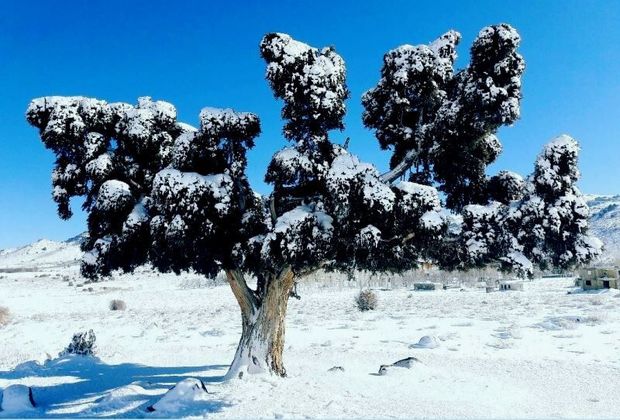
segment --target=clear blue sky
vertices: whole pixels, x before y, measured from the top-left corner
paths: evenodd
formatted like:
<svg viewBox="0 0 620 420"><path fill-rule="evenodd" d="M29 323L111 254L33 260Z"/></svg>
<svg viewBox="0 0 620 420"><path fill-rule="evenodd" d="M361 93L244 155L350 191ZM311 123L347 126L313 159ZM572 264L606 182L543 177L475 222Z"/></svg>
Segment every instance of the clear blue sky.
<svg viewBox="0 0 620 420"><path fill-rule="evenodd" d="M489 1L451 2L425 1L314 1L310 2L148 1L3 1L0 24L0 248L24 244L42 237L59 240L85 231L85 217L75 202L76 216L66 223L57 218L50 194L50 173L54 156L41 145L36 130L25 123L24 113L30 98L47 95L87 95L111 101L135 102L137 97L147 95L172 102L177 108L180 120L196 124L199 110L205 106L230 107L259 114L264 130L249 158L249 175L253 186L261 193L270 190L263 182L264 171L272 153L285 144L281 136L280 103L275 101L264 79L264 64L258 55L258 43L265 32L280 31L315 46L334 45L346 62L351 93L345 133L334 133L337 142L350 135L352 151L385 170L388 156L378 148L376 140L361 124L360 95L377 82L384 52L399 45L427 43L452 27L463 34L458 67L466 65L470 43L484 25L506 22L516 27L522 36L521 51L527 64L523 87L522 119L512 127L499 131L505 152L491 170L510 169L527 175L539 150L551 137L568 132L582 143L582 190L587 193L620 194L620 24L620 1L533 1L510 2Z"/></svg>

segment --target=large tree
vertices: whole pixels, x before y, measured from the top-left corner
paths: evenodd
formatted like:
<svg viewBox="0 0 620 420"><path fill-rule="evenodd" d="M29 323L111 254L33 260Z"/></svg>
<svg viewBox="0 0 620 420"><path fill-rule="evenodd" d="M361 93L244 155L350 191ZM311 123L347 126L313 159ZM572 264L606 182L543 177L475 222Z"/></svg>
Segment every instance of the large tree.
<svg viewBox="0 0 620 420"><path fill-rule="evenodd" d="M329 139L330 130L342 130L348 94L344 61L333 48L316 49L284 34L266 34L259 47L267 66L266 77L276 97L283 101L284 136L291 144L274 154L265 177L274 187L269 197L253 193L246 175L246 153L261 131L258 116L226 109L203 108L198 129L177 121L173 105L141 97L136 106L79 97L48 97L32 100L26 119L40 130L41 140L57 157L52 179L54 196L61 218L70 218L70 197L85 197L83 208L88 214L89 239L83 244L82 274L94 280L116 269L128 271L147 263L161 271L181 272L190 269L210 277L223 269L242 313L242 336L228 376L267 371L286 375L282 357L287 304L294 282L321 269L336 270L402 271L417 267L421 261L432 261L445 268L458 269L494 264L526 274L516 262L540 254L534 263L569 266L597 255L594 247L579 260L560 256L594 242L585 240L585 220L575 218L572 227L541 233L535 241L519 229L532 200L556 203L579 193L569 182L555 192L533 187L525 194L525 181L517 175L503 171L472 192L442 178L436 161L442 152L438 144L444 141L459 143L477 157L476 177L488 161L476 155L500 124L509 123L518 112L520 64L511 78L511 96L490 108L458 95L479 88L480 72L500 68L516 56L508 39L515 31L505 25L484 29L475 44L482 48L477 69L453 74L452 67L460 34L450 31L429 47L404 47L387 55L382 91L365 95L365 123L375 128L382 146L395 148L391 171L383 175ZM447 97L457 109L468 134L437 116L446 106ZM441 181L449 201L462 215L444 212L436 183ZM467 162L455 155L465 178L474 179ZM414 164L418 170L409 181L398 179ZM399 76L392 75L403 62L409 63ZM497 75L495 84L505 83L503 69ZM549 223L539 218L527 219L535 225ZM572 178L559 169L558 176Z"/></svg>

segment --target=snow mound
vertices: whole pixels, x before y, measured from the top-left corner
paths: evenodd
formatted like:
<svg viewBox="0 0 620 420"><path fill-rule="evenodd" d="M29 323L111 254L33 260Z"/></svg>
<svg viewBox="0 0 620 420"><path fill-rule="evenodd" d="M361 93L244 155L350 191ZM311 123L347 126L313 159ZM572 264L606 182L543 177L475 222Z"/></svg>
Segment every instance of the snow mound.
<svg viewBox="0 0 620 420"><path fill-rule="evenodd" d="M88 413L95 416L99 413L112 413L117 416L130 411L136 409L149 400L151 392L142 387L137 381L127 385L112 389L103 396L96 400L96 405L90 409Z"/></svg>
<svg viewBox="0 0 620 420"><path fill-rule="evenodd" d="M133 383L128 385L113 389L104 396L100 398L97 402L104 404L112 404L118 401L118 400L129 399L132 397L145 394L146 390L141 386L137 383Z"/></svg>
<svg viewBox="0 0 620 420"><path fill-rule="evenodd" d="M171 414L177 413L196 402L209 400L208 393L205 385L201 380L194 378L188 378L178 383L165 394L162 398L146 409L150 412L157 412Z"/></svg>
<svg viewBox="0 0 620 420"><path fill-rule="evenodd" d="M537 327L543 330L553 331L564 330L571 330L575 329L581 325L585 325L589 326L603 324L603 319L597 316L592 315L590 316L552 316L548 317L543 321L535 325Z"/></svg>
<svg viewBox="0 0 620 420"><path fill-rule="evenodd" d="M2 393L2 401L0 407L3 414L15 414L34 410L35 404L33 397L31 388L23 385L9 385Z"/></svg>
<svg viewBox="0 0 620 420"><path fill-rule="evenodd" d="M433 349L439 347L439 340L434 336L422 336L418 342L418 343L414 344L410 347L415 348Z"/></svg>

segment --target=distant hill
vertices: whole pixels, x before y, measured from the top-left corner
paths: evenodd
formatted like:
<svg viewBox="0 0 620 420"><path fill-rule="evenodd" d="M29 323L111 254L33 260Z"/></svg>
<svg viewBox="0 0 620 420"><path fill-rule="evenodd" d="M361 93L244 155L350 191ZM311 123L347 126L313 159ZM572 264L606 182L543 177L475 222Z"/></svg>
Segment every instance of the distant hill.
<svg viewBox="0 0 620 420"><path fill-rule="evenodd" d="M592 232L604 242L605 246L605 252L604 259L609 260L620 260L620 195L587 195L587 201L591 211L590 226Z"/></svg>
<svg viewBox="0 0 620 420"><path fill-rule="evenodd" d="M80 244L83 239L83 234L63 242L53 241L45 239L39 240L31 244L18 248L4 250L0 251L0 271L37 271L42 269L63 267L78 266L81 258L82 253L80 249Z"/></svg>

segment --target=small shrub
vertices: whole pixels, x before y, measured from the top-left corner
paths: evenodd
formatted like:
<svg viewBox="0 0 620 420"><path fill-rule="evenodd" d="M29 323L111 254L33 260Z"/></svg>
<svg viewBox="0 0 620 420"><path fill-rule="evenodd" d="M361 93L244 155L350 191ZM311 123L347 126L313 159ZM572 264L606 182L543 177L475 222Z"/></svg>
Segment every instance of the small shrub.
<svg viewBox="0 0 620 420"><path fill-rule="evenodd" d="M110 301L109 308L112 311L124 311L126 308L126 303L122 300L118 299L114 299Z"/></svg>
<svg viewBox="0 0 620 420"><path fill-rule="evenodd" d="M61 351L60 356L70 355L71 354L83 356L93 356L95 353L95 345L96 337L92 329L90 331L84 332L74 334L71 342L67 348L62 352Z"/></svg>
<svg viewBox="0 0 620 420"><path fill-rule="evenodd" d="M9 322L10 315L10 311L5 307L0 306L0 327L2 327L6 326Z"/></svg>
<svg viewBox="0 0 620 420"><path fill-rule="evenodd" d="M376 294L370 290L368 289L360 291L355 300L357 306L360 311L365 311L372 310L376 309L378 301Z"/></svg>

